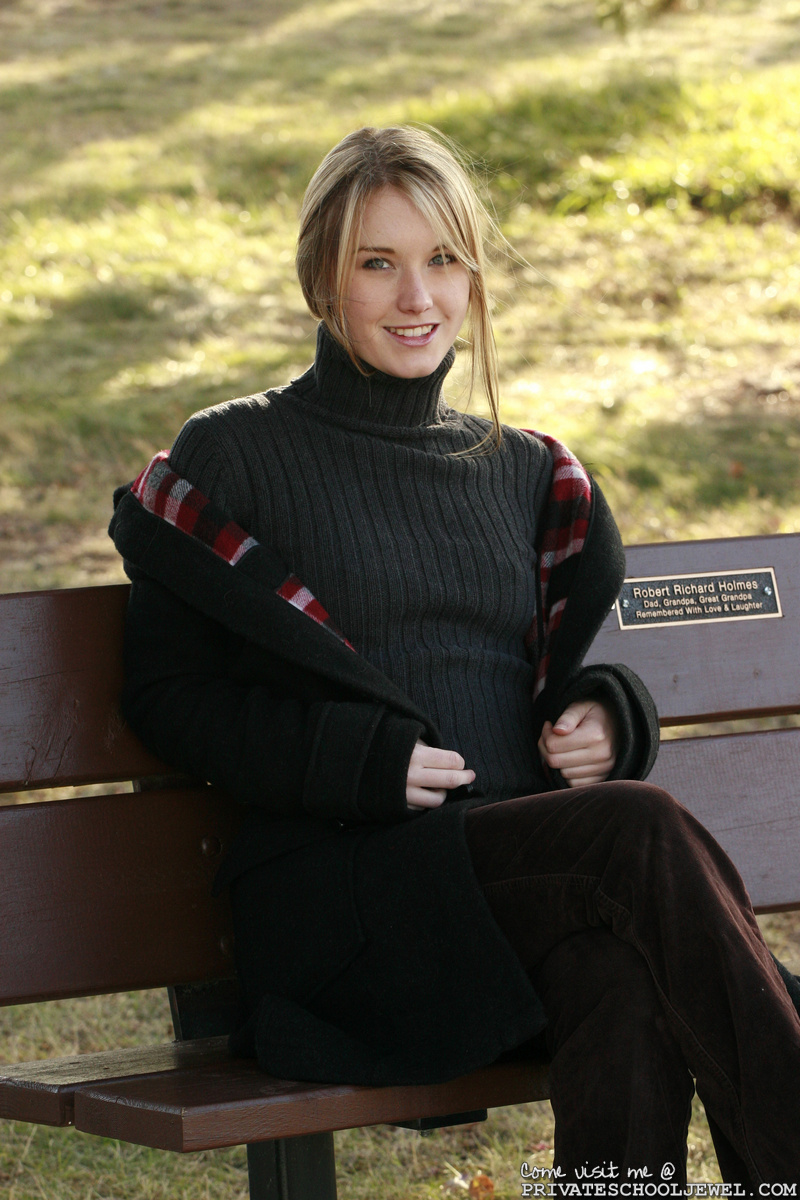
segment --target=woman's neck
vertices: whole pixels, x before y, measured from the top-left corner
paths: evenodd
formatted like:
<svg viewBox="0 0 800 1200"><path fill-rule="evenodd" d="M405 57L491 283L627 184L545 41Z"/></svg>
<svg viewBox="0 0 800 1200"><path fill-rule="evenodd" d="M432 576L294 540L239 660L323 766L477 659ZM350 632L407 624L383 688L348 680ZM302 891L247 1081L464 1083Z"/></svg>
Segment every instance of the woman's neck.
<svg viewBox="0 0 800 1200"><path fill-rule="evenodd" d="M360 372L344 350L328 331L324 324L319 325L317 337L317 351L314 365L296 384L304 394L304 398L341 416L387 426L410 427L427 425L438 422L444 407L440 387L456 358L452 347L433 373L424 377L407 379L389 375L363 363L366 374Z"/></svg>

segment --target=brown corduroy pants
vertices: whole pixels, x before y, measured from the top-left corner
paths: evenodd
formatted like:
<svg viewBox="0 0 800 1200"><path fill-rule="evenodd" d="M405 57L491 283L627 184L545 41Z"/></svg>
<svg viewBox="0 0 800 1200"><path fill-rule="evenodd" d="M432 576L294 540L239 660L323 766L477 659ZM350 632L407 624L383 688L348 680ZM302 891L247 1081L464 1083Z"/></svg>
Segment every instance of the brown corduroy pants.
<svg viewBox="0 0 800 1200"><path fill-rule="evenodd" d="M694 1079L708 1115L724 1180L743 1184L800 1182L800 1020L762 938L739 873L710 834L666 792L644 783L616 782L521 798L469 810L465 829L475 871L494 916L535 985L550 1019L545 1035L551 1059L551 1097L556 1119L555 1160L563 1180L613 1179L681 1183L686 1181L686 1133Z"/></svg>

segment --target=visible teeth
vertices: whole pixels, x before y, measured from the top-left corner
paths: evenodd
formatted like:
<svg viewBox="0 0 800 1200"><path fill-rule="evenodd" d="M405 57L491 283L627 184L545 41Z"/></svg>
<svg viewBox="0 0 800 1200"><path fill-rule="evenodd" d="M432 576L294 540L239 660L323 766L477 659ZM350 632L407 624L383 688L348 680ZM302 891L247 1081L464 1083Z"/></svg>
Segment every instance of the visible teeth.
<svg viewBox="0 0 800 1200"><path fill-rule="evenodd" d="M395 334L406 337L414 337L425 336L433 330L434 324L415 327L387 327L389 331Z"/></svg>

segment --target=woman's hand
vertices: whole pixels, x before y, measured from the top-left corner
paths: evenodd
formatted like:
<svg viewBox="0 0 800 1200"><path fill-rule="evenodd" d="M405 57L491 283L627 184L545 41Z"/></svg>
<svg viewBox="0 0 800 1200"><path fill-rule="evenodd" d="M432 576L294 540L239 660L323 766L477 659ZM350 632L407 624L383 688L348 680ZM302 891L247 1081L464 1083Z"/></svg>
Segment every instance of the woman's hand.
<svg viewBox="0 0 800 1200"><path fill-rule="evenodd" d="M475 772L465 768L464 759L456 752L432 747L418 740L411 756L407 778L407 802L409 809L420 810L439 807L444 801L448 791L470 783L475 779Z"/></svg>
<svg viewBox="0 0 800 1200"><path fill-rule="evenodd" d="M569 705L554 725L549 721L545 723L537 746L542 758L548 767L559 770L570 787L602 782L609 776L616 762L617 732L612 713L598 700L586 699Z"/></svg>

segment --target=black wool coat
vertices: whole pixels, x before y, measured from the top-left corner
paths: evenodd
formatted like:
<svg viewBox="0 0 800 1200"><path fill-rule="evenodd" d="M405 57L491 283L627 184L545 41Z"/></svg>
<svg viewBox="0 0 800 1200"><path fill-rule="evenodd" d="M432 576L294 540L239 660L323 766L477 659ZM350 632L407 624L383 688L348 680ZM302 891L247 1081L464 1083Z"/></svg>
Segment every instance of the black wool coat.
<svg viewBox="0 0 800 1200"><path fill-rule="evenodd" d="M481 798L462 788L439 809L413 814L405 802L406 772L416 740L441 744L435 724L389 679L353 650L285 565L177 476L161 454L132 486L118 490L110 531L132 580L125 641L124 716L149 748L176 768L224 789L244 805L241 831L220 874L219 886L231 886L237 925L237 962L244 985L247 1018L231 1043L236 1052L256 1055L265 1070L284 1077L371 1084L437 1082L487 1063L541 1031L546 1019L537 995L489 911L473 873L463 830L464 813ZM645 778L654 760L659 736L656 711L642 682L624 665L581 667L587 648L618 593L624 573L624 556L616 527L599 489L586 475L577 540L574 536L576 509L555 486L542 532L541 563L548 562L547 601L540 604L533 648L548 670L534 707L533 739L575 699L600 694L616 711L622 743L613 778ZM543 767L540 791L565 785L555 771L547 778Z"/></svg>

